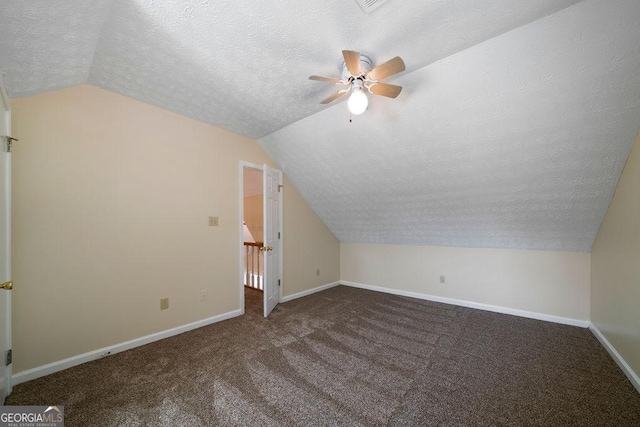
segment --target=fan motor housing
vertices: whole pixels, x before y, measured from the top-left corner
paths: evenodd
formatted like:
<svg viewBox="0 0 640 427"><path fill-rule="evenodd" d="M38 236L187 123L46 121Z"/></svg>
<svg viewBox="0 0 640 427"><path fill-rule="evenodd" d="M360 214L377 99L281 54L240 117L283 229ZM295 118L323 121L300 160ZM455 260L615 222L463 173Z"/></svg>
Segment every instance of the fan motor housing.
<svg viewBox="0 0 640 427"><path fill-rule="evenodd" d="M359 76L355 76L350 73L347 67L346 62L343 62L343 67L342 76L343 80L348 81L351 77L356 78L366 75L372 68L372 62L370 58L364 55L360 54L361 68L361 73Z"/></svg>

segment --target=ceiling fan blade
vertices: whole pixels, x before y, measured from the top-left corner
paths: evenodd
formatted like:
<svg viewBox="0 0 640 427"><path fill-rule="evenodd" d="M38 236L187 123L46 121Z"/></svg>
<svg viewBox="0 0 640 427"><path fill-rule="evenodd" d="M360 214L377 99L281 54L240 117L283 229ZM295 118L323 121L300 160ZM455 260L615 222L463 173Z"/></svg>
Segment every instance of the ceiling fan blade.
<svg viewBox="0 0 640 427"><path fill-rule="evenodd" d="M377 83L372 85L369 90L376 95L380 95L391 98L395 98L399 95L402 90L401 86L383 83Z"/></svg>
<svg viewBox="0 0 640 427"><path fill-rule="evenodd" d="M335 93L322 101L321 100L321 104L326 104L330 103L340 97L344 95L349 91L347 90L343 90Z"/></svg>
<svg viewBox="0 0 640 427"><path fill-rule="evenodd" d="M347 68L350 74L354 76L359 76L361 73L361 66L360 53L355 51L343 50L342 52L344 57Z"/></svg>
<svg viewBox="0 0 640 427"><path fill-rule="evenodd" d="M309 77L310 80L322 81L323 82L338 84L346 84L341 80L336 78L332 78L317 76L314 75Z"/></svg>
<svg viewBox="0 0 640 427"><path fill-rule="evenodd" d="M372 80L381 80L385 78L401 72L405 70L405 65L403 61L400 57L396 57L375 68L368 73L367 77Z"/></svg>

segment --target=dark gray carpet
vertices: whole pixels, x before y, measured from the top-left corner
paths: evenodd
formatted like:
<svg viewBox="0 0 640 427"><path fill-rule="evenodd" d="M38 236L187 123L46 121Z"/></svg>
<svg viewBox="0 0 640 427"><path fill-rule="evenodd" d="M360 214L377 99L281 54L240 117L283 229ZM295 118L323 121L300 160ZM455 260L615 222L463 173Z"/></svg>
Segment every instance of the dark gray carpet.
<svg viewBox="0 0 640 427"><path fill-rule="evenodd" d="M261 318L259 307L238 318L228 320L16 386L6 402L12 405L36 405L65 404L66 426L206 426L221 425L274 426L305 425L381 426L385 425L412 426L449 425L640 426L640 396L589 330L340 286L278 306L268 319ZM246 301L257 301L255 294Z"/></svg>
<svg viewBox="0 0 640 427"><path fill-rule="evenodd" d="M263 316L264 312L263 305L263 291L257 290L249 287L245 287L245 314L255 316Z"/></svg>

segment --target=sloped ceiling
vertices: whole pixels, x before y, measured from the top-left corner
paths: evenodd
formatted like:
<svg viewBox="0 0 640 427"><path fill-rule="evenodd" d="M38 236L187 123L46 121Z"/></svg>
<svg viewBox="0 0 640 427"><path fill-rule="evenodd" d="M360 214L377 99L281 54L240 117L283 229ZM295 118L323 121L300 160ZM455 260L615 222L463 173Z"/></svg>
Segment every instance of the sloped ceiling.
<svg viewBox="0 0 640 427"><path fill-rule="evenodd" d="M507 0L458 1L390 0L368 16L351 0L304 2L292 0L257 1L47 0L0 2L0 65L10 97L18 97L88 83L258 139L340 241L589 251L640 123L639 41L640 1L583 0L541 0L522 2ZM307 79L309 75L339 76L342 49L360 50L378 64L399 54L406 62L408 70L390 81L406 87L398 99L371 98L369 110L350 124L344 102L326 108L317 103L336 89Z"/></svg>

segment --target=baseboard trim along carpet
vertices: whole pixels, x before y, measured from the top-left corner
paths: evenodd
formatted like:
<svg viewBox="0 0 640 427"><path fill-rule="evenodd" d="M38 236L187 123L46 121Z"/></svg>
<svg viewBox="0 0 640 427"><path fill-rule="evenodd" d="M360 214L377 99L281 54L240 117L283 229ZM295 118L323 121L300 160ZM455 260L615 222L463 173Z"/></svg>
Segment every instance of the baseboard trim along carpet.
<svg viewBox="0 0 640 427"><path fill-rule="evenodd" d="M585 328L590 327L590 322L588 321L527 311L492 305L431 295L382 287L378 286L365 284L346 281L339 282L343 285L402 296L443 303L494 312L556 323Z"/></svg>
<svg viewBox="0 0 640 427"><path fill-rule="evenodd" d="M331 283L314 288L283 297L281 301L282 303L290 301L299 298L310 295L314 293L318 292L337 286L342 283L340 281L336 281Z"/></svg>
<svg viewBox="0 0 640 427"><path fill-rule="evenodd" d="M155 333L121 343L99 349L54 362L14 374L12 377L13 386L19 384L60 371L94 360L137 347L170 337L198 328L242 315L241 310L235 310L229 312L163 331Z"/></svg>
<svg viewBox="0 0 640 427"><path fill-rule="evenodd" d="M606 350L624 373L639 393L640 393L640 378L632 369L626 362L624 359L607 339L593 323L588 326L591 331Z"/></svg>

